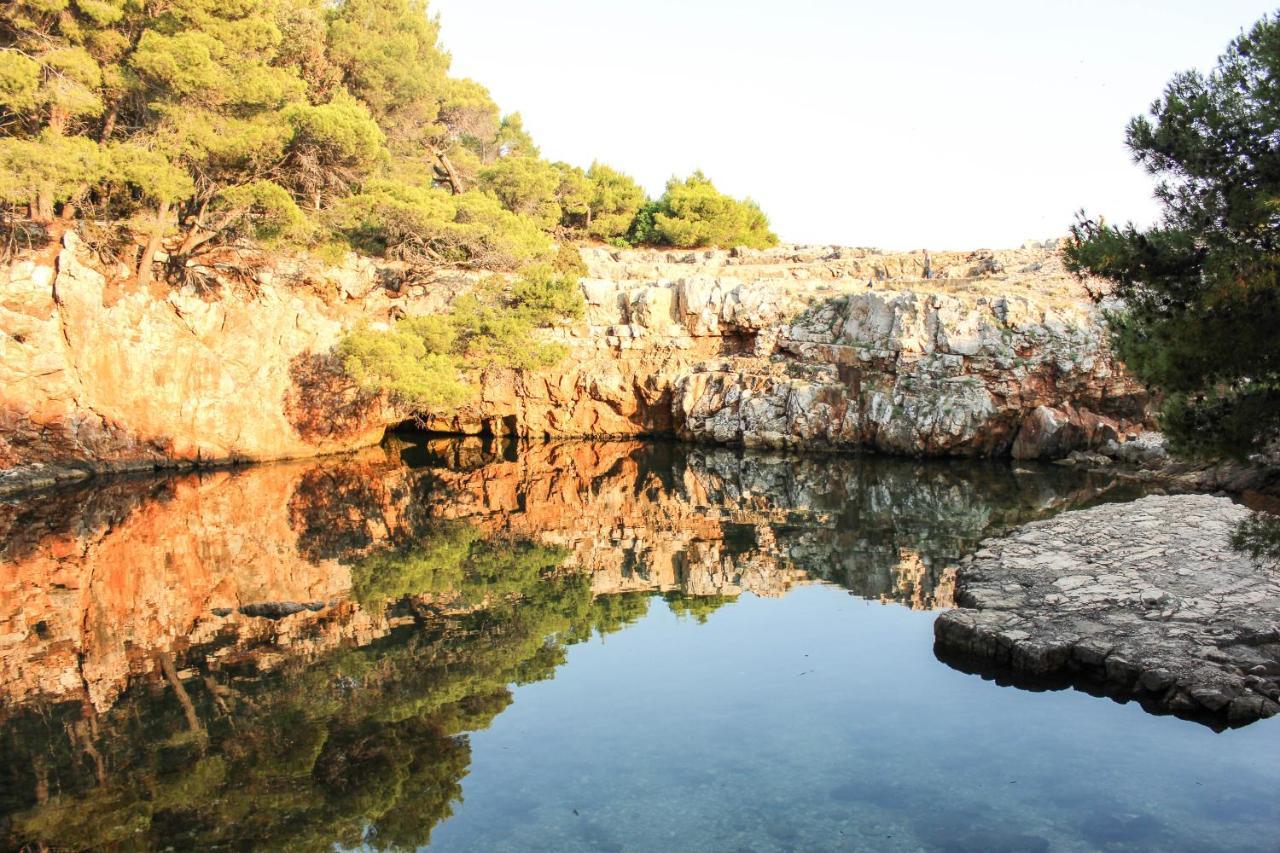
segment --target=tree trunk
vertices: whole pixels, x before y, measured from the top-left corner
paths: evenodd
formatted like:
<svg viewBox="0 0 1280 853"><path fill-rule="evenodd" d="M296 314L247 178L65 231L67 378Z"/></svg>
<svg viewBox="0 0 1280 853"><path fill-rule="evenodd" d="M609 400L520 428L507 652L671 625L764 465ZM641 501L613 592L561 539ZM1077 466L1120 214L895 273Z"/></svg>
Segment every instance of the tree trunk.
<svg viewBox="0 0 1280 853"><path fill-rule="evenodd" d="M447 156L443 151L436 151L436 155L446 174L451 190L452 194L460 194L465 191L461 179L453 165Z"/></svg>
<svg viewBox="0 0 1280 853"><path fill-rule="evenodd" d="M177 673L171 656L166 652L159 652L157 657L164 675L174 692L186 716L189 728L192 732L197 733L203 731L197 712Z"/></svg>
<svg viewBox="0 0 1280 853"><path fill-rule="evenodd" d="M34 200L30 206L31 217L33 221L43 224L51 223L54 218L54 208L53 187L48 184L42 184L37 188Z"/></svg>
<svg viewBox="0 0 1280 853"><path fill-rule="evenodd" d="M145 287L151 283L154 260L156 254L161 247L166 224L169 216L170 204L164 201L158 208L152 230L139 262L137 272L137 279L140 286Z"/></svg>
<svg viewBox="0 0 1280 853"><path fill-rule="evenodd" d="M188 255L195 249L217 236L221 230L247 212L249 208L241 207L230 210L215 223L211 228L200 225L199 220L204 210L196 216L196 220L177 251L179 255Z"/></svg>
<svg viewBox="0 0 1280 853"><path fill-rule="evenodd" d="M110 107L105 118L99 138L99 143L106 143L109 139L113 132L117 121L119 108L118 103L113 103Z"/></svg>

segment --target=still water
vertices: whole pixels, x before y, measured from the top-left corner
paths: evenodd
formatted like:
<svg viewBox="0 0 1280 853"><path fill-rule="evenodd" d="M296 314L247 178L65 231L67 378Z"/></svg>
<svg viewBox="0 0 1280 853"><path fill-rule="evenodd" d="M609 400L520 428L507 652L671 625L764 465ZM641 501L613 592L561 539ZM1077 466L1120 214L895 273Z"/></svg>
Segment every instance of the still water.
<svg viewBox="0 0 1280 853"><path fill-rule="evenodd" d="M636 443L566 443L519 447L470 441L419 441L334 459L176 477L116 480L0 507L0 848L212 849L670 850L1276 850L1280 843L1280 722L1224 732L1073 691L1025 692L954 670L933 656L932 618L951 602L950 564L986 537L1055 512L1137 496L1131 487L1077 472L990 464L776 456Z"/></svg>

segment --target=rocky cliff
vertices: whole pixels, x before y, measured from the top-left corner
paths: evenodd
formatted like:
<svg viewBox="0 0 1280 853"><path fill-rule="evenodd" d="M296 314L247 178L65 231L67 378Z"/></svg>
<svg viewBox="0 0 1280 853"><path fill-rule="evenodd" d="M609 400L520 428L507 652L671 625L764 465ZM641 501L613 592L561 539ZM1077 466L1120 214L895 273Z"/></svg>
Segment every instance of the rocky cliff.
<svg viewBox="0 0 1280 853"><path fill-rule="evenodd" d="M475 401L455 411L415 413L432 429L463 433L515 433L527 437L674 435L697 441L821 449L869 448L900 454L1060 456L1140 429L1147 401L1108 353L1099 315L1053 253L1045 249L934 255L935 278L921 279L918 255L831 248L790 247L765 251L676 253L584 249L590 275L581 282L589 309L580 324L547 332L567 344L571 354L558 367L538 373L495 371L482 378ZM358 323L386 324L398 316L439 312L473 280L462 272L413 270L351 258L341 266L272 255L226 270L208 290L157 285L144 290L99 263L71 235L59 251L18 258L0 277L0 464L14 482L51 481L83 472L308 456L370 445L408 415L354 389L329 357L335 341Z"/></svg>

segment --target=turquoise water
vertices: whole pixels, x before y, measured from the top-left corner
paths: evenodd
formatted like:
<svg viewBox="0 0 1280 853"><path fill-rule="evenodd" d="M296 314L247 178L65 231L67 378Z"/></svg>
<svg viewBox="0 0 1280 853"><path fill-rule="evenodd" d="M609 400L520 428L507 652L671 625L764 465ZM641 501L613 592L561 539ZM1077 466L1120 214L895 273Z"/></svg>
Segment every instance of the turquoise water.
<svg viewBox="0 0 1280 853"><path fill-rule="evenodd" d="M950 603L949 565L982 541L1032 519L1138 493L1132 486L1084 473L986 463L928 463L845 457L793 457L634 443L501 446L474 441L394 443L360 456L185 476L109 481L0 507L0 849L386 849L598 851L1019 850L1275 850L1280 848L1280 720L1223 732L1072 690L1034 692L1001 686L939 662L932 648L932 619Z"/></svg>

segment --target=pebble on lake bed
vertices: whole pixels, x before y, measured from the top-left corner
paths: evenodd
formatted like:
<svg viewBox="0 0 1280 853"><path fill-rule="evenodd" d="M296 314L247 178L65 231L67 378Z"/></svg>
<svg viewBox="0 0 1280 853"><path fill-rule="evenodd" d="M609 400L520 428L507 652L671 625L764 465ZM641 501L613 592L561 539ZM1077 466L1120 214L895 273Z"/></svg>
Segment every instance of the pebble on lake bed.
<svg viewBox="0 0 1280 853"><path fill-rule="evenodd" d="M1231 549L1231 534L1252 512L1226 498L1203 495L1149 496L1131 503L1104 505L1032 523L1004 538L989 541L958 565L956 599L960 608L941 615L934 625L938 654L963 666L976 661L1023 678L1062 677L1101 688L1110 695L1140 699L1147 708L1202 719L1213 724L1242 724L1280 712L1280 566Z"/></svg>

